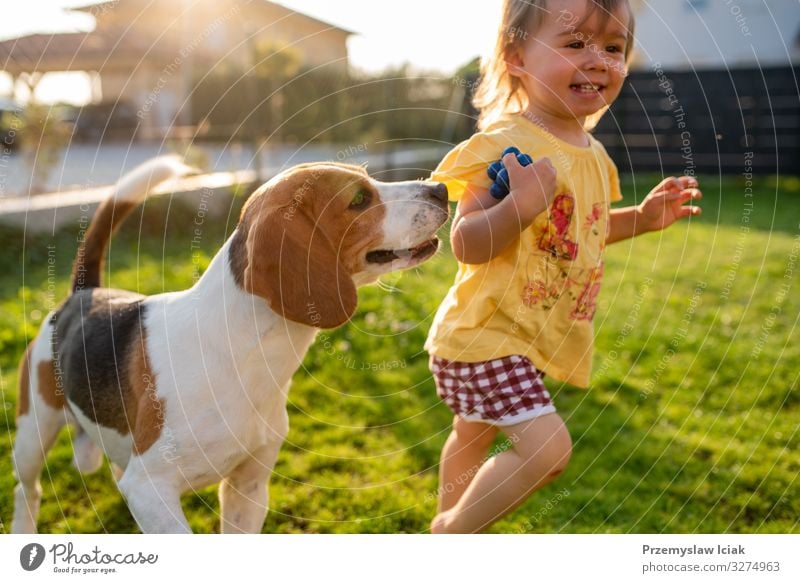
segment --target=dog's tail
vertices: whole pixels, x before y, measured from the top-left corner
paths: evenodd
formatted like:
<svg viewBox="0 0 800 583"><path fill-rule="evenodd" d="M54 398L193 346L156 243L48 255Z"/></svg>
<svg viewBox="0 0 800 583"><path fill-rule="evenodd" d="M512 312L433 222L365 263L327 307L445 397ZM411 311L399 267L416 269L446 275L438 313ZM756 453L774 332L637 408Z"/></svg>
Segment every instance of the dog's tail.
<svg viewBox="0 0 800 583"><path fill-rule="evenodd" d="M85 236L81 240L73 267L72 278L72 293L88 288L100 287L103 263L108 243L117 228L127 217L146 197L152 190L165 181L196 171L184 164L179 156L163 156L144 163L120 179L113 189L113 194L101 203L94 215Z"/></svg>

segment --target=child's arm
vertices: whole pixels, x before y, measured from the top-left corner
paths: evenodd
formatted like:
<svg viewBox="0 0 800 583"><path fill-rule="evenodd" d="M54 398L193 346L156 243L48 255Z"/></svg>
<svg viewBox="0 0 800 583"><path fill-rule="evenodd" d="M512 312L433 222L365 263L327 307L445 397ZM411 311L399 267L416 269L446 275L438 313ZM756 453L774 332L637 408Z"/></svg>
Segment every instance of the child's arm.
<svg viewBox="0 0 800 583"><path fill-rule="evenodd" d="M502 159L508 169L511 188L510 194L500 201L493 198L487 189L471 187L467 189L458 205L451 232L451 243L455 257L462 263L475 264L488 262L501 252L518 237L520 233L532 223L536 216L545 210L554 197L556 184L556 172L549 159L544 158L526 167L520 165L514 154L509 154Z"/></svg>
<svg viewBox="0 0 800 583"><path fill-rule="evenodd" d="M679 219L693 215L699 215L701 211L700 207L689 205L684 207L684 203L702 198L702 192L697 188L699 185L695 177L683 176L679 178L670 177L665 179L650 192L640 205L610 210L607 243L612 243L639 235L643 233L665 229Z"/></svg>

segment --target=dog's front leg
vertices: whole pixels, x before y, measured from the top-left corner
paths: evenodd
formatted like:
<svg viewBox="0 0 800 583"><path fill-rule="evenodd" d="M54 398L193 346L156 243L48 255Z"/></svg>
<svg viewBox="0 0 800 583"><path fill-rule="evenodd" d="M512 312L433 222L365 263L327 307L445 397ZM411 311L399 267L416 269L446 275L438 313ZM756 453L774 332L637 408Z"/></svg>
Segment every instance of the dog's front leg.
<svg viewBox="0 0 800 583"><path fill-rule="evenodd" d="M165 478L155 471L137 460L130 463L118 482L119 489L125 498L130 511L143 533L147 534L170 533L180 534L192 532L181 507L180 497L181 493L171 480Z"/></svg>
<svg viewBox="0 0 800 583"><path fill-rule="evenodd" d="M260 533L268 510L268 483L283 440L276 440L255 451L251 457L237 467L221 482L219 492L221 512L221 532L225 534L236 533Z"/></svg>

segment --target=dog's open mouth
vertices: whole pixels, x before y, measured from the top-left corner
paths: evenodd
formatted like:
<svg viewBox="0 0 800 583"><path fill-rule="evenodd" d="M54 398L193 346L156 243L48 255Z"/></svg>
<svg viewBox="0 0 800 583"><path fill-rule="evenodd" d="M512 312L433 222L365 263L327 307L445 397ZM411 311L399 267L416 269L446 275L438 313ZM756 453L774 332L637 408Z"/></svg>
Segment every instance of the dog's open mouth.
<svg viewBox="0 0 800 583"><path fill-rule="evenodd" d="M407 260L420 260L428 257L432 255L438 250L439 242L439 238L433 238L415 247L401 250L377 250L371 251L366 254L366 260L371 263L382 264L402 259Z"/></svg>

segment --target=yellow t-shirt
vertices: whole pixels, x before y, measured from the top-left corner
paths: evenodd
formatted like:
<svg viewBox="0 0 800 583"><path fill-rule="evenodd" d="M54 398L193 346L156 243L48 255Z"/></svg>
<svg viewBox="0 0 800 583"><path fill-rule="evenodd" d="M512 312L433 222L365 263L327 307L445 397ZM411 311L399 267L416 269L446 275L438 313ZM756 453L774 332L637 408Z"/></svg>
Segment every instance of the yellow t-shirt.
<svg viewBox="0 0 800 583"><path fill-rule="evenodd" d="M584 388L589 386L593 345L593 317L603 274L602 257L606 239L610 202L621 200L618 172L601 143L589 135L589 147L577 147L557 138L522 115L511 115L502 118L450 151L432 175L432 180L446 182L451 200L459 200L468 184L487 189L492 185L487 173L488 165L498 159L505 148L512 145L536 159L549 157L557 172L556 196L548 210L537 217L515 242L489 262L475 265L459 263L455 281L437 312L425 346L429 352L445 359L466 362L478 362L516 354L527 356L536 367L555 378Z"/></svg>

